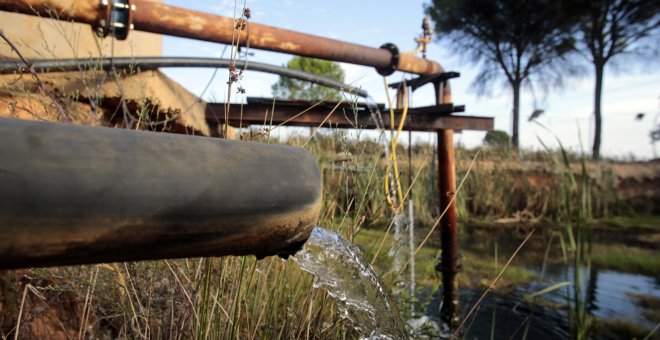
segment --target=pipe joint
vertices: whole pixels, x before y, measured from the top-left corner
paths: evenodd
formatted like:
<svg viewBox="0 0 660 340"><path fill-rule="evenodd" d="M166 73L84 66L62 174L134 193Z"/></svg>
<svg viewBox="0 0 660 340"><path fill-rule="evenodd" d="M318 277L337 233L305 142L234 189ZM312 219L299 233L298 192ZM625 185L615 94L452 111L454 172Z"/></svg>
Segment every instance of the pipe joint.
<svg viewBox="0 0 660 340"><path fill-rule="evenodd" d="M381 68L376 68L378 73L383 76L388 76L392 74L398 68L400 59L400 55L399 50L397 46L391 43L386 43L382 45L379 48L387 50L391 53L391 60L389 65L385 67Z"/></svg>
<svg viewBox="0 0 660 340"><path fill-rule="evenodd" d="M130 0L100 0L100 11L103 15L103 17L93 28L99 37L105 37L109 35L114 37L119 40L124 40L127 38L129 31L133 29L132 14L135 11L136 7Z"/></svg>

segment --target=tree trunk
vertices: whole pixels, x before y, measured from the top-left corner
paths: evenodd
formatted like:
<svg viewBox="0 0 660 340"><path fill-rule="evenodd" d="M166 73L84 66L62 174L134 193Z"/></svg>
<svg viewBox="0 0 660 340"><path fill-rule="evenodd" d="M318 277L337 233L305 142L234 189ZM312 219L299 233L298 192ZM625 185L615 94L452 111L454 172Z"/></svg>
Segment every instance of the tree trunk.
<svg viewBox="0 0 660 340"><path fill-rule="evenodd" d="M592 153L592 158L596 160L600 159L601 133L602 135L602 122L601 105L602 89L604 73L604 63L598 62L594 63L595 69L595 80L594 103L594 116L595 120L594 139Z"/></svg>
<svg viewBox="0 0 660 340"><path fill-rule="evenodd" d="M513 116L512 131L512 135L511 142L513 147L517 149L519 146L519 126L520 104L520 91L521 81L515 81L511 83L513 90Z"/></svg>

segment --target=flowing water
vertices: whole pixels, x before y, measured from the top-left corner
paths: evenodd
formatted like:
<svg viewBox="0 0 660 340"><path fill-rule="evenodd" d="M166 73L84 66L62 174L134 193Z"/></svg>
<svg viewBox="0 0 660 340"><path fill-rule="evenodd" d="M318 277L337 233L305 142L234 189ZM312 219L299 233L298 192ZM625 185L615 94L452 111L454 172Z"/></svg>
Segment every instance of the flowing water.
<svg viewBox="0 0 660 340"><path fill-rule="evenodd" d="M315 288L323 288L337 300L337 305L343 317L350 319L354 327L362 334L363 338L376 339L402 339L408 337L406 328L396 305L388 293L387 289L369 264L363 257L358 247L343 239L335 233L316 226L302 250L293 257L303 270L312 273L315 279L314 284Z"/></svg>

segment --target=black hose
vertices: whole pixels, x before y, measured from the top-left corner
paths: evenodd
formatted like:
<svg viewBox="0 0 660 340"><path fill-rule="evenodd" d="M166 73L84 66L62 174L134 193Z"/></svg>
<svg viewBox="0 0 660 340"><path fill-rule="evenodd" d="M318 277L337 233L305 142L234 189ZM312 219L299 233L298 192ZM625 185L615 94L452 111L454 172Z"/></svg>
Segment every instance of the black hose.
<svg viewBox="0 0 660 340"><path fill-rule="evenodd" d="M0 269L170 258L253 254L259 257L290 254L306 240L318 219L322 197L322 176L315 157L302 148L273 144L244 142L184 135L0 118L0 260Z"/></svg>
<svg viewBox="0 0 660 340"><path fill-rule="evenodd" d="M32 67L38 72L56 72L77 71L81 69L101 69L108 70L112 67L119 69L136 69L145 70L161 68L181 67L200 68L229 68L232 63L230 59L181 57L117 57L115 58L93 58L71 59L45 59L31 60ZM247 62L247 70L276 74L286 77L301 80L351 93L364 98L368 96L367 92L335 80L298 70L256 62ZM20 61L4 60L0 62L0 74L25 73L29 71ZM242 63L234 64L238 68L243 68Z"/></svg>

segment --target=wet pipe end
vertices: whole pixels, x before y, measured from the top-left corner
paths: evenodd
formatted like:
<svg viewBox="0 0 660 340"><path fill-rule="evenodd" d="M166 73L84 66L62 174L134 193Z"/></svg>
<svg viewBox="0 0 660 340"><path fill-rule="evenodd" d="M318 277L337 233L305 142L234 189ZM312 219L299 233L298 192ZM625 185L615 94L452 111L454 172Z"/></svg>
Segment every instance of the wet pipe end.
<svg viewBox="0 0 660 340"><path fill-rule="evenodd" d="M215 138L18 120L0 118L0 260L0 269L207 256L244 255L268 256L293 254L307 239L318 220L322 196L321 173L315 158L305 149L289 146L224 140Z"/></svg>

